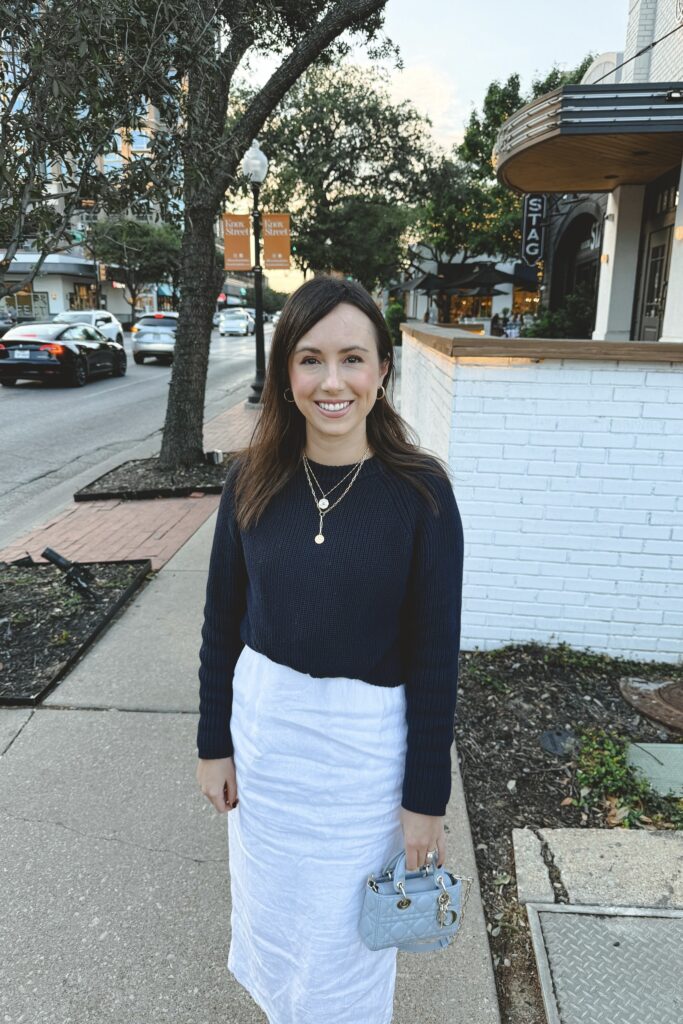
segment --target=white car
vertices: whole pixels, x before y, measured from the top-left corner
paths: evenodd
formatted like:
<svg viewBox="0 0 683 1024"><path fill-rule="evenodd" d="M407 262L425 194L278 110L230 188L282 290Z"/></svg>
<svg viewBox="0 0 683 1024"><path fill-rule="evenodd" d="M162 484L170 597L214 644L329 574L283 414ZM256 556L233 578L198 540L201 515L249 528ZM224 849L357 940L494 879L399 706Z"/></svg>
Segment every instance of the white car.
<svg viewBox="0 0 683 1024"><path fill-rule="evenodd" d="M223 311L220 317L218 329L221 336L236 334L244 336L255 333L255 321L247 311L237 307L236 309Z"/></svg>
<svg viewBox="0 0 683 1024"><path fill-rule="evenodd" d="M53 323L84 324L94 327L108 338L120 344L124 343L123 327L119 320L110 313L104 310L86 310L82 311L64 311L57 314L53 319Z"/></svg>
<svg viewBox="0 0 683 1024"><path fill-rule="evenodd" d="M145 357L154 357L160 363L164 365L170 365L173 361L179 313L168 311L144 315L131 328L133 355L136 364L141 365L145 362Z"/></svg>

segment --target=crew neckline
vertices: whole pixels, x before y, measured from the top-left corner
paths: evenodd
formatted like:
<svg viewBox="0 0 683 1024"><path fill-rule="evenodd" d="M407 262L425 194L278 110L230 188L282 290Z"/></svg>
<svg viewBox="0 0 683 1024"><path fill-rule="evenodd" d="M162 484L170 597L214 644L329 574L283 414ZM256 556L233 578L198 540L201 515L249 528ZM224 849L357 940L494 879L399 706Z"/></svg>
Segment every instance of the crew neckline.
<svg viewBox="0 0 683 1024"><path fill-rule="evenodd" d="M349 471L358 465L357 462L341 465L335 465L319 463L307 456L308 463L310 464L316 474L333 474ZM361 468L359 476L364 475L369 471L375 472L379 461L376 455L372 455L367 457ZM302 457L301 465L303 470L303 459Z"/></svg>

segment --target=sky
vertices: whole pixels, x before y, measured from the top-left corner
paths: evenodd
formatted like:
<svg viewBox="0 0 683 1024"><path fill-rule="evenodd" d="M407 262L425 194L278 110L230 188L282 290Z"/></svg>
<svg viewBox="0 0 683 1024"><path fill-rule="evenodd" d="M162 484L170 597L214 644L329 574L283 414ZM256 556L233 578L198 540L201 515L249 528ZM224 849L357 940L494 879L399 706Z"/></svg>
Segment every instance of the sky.
<svg viewBox="0 0 683 1024"><path fill-rule="evenodd" d="M555 63L568 68L576 66L588 52L600 53L624 48L629 0L573 0L569 3L556 0L525 0L521 4L508 0L412 0L388 0L385 12L385 32L400 47L405 70L392 72L392 93L396 99L411 99L420 111L431 116L437 141L447 147L460 140L471 110L481 105L488 85L494 79L505 80L511 73L520 73L523 89L528 87L536 72L543 74Z"/></svg>
<svg viewBox="0 0 683 1024"><path fill-rule="evenodd" d="M390 90L395 101L409 100L432 120L434 137L446 150L461 140L472 108L480 107L490 82L496 79L505 80L512 73L519 72L524 92L536 75L544 75L557 63L562 69L574 67L588 54L624 50L630 0L522 0L516 3L511 0L388 0L385 9L385 32L399 47L405 69L399 72L391 62L384 63L391 76ZM276 58L254 59L246 75L253 83L263 84L278 64ZM369 61L364 47L357 46L351 59L360 65Z"/></svg>

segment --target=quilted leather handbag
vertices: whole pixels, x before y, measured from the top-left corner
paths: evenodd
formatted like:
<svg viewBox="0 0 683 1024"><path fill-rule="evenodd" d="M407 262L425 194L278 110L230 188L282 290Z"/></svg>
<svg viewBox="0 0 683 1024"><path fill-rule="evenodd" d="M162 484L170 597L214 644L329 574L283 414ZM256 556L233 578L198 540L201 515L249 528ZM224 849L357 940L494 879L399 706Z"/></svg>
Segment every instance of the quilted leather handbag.
<svg viewBox="0 0 683 1024"><path fill-rule="evenodd" d="M365 889L360 922L360 935L366 946L372 950L394 947L406 952L423 952L446 948L459 932L471 885L472 879L455 876L444 868L437 869L435 863L406 873L405 851L401 851L389 861L379 876L370 875Z"/></svg>

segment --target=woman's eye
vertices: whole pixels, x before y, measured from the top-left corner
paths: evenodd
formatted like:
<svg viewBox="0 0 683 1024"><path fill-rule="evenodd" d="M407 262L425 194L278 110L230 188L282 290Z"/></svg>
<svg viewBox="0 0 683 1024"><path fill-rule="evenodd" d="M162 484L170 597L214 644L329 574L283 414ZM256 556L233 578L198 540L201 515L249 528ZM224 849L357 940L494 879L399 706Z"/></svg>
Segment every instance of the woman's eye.
<svg viewBox="0 0 683 1024"><path fill-rule="evenodd" d="M306 365L312 362L316 362L315 357L306 357L302 360L301 365ZM356 355L352 355L347 357L348 360L356 360L362 363L362 357Z"/></svg>

